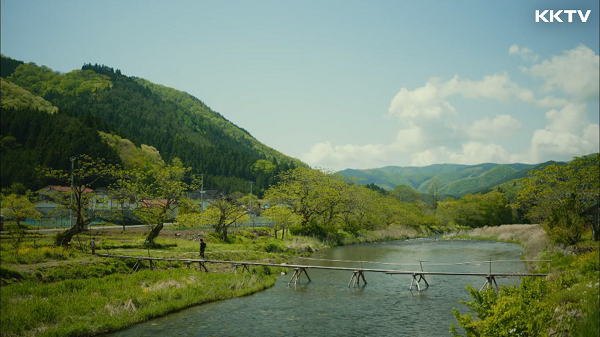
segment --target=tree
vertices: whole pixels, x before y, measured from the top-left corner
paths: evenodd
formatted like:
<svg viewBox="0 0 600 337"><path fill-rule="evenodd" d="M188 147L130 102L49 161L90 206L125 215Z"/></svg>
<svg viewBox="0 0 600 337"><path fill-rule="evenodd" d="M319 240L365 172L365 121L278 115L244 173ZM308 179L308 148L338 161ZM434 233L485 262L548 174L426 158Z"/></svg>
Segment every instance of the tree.
<svg viewBox="0 0 600 337"><path fill-rule="evenodd" d="M437 208L438 202L440 199L440 193L439 191L441 187L441 183L439 179L433 177L430 181L429 186L427 190L427 192L429 196L431 204L433 208Z"/></svg>
<svg viewBox="0 0 600 337"><path fill-rule="evenodd" d="M155 167L147 172L131 171L121 180L120 184L125 190L135 191L140 208L134 212L141 220L144 223L149 227L150 231L145 241L145 243L151 246L155 245L155 239L164 227L164 223L170 220L173 212L179 200L185 197L188 191L196 189L199 184L195 176L187 176L191 169L183 166L182 162L176 157L170 165L162 167Z"/></svg>
<svg viewBox="0 0 600 337"><path fill-rule="evenodd" d="M455 200L451 198L447 198L444 202L439 202L436 215L440 220L441 223L453 226L459 226L463 227L467 226L472 227L480 227L483 222L483 219L477 202L471 202L469 198L464 198L464 197L459 200Z"/></svg>
<svg viewBox="0 0 600 337"><path fill-rule="evenodd" d="M565 204L558 207L553 208L549 217L543 224L543 226L549 238L555 243L567 245L573 245L580 241L584 231L585 223L585 219L575 211L574 204L575 203L574 198L569 198Z"/></svg>
<svg viewBox="0 0 600 337"><path fill-rule="evenodd" d="M291 226L295 224L300 222L300 217L296 214L292 212L289 208L285 206L279 205L270 208L263 212L263 216L269 219L273 224L273 229L275 238L277 238L277 233L280 229L282 232L281 238L283 241L285 234L286 230Z"/></svg>
<svg viewBox="0 0 600 337"><path fill-rule="evenodd" d="M228 228L232 225L242 222L248 221L249 219L247 212L238 201L224 196L211 201L210 205L207 207L205 212L201 214L205 223L213 224L216 232L221 234L221 238L223 242L227 242Z"/></svg>
<svg viewBox="0 0 600 337"><path fill-rule="evenodd" d="M34 206L29 200L26 196L14 194L11 194L2 198L1 206L3 215L9 220L15 221L18 228L22 229L21 221L23 221L28 218L31 219L39 219L41 216L40 212L37 211Z"/></svg>
<svg viewBox="0 0 600 337"><path fill-rule="evenodd" d="M305 226L312 221L320 221L322 225L330 224L333 219L338 215L339 211L338 206L347 201L347 193L344 192L349 186L340 176L324 171L300 167L295 169L284 172L279 175L280 182L265 192L265 198L273 204L280 204L290 206L292 211L301 217L301 226Z"/></svg>
<svg viewBox="0 0 600 337"><path fill-rule="evenodd" d="M89 156L85 155L81 155L77 160L72 172L45 168L40 169L43 176L63 183L66 185L72 185L72 188L67 188L49 191L50 197L57 202L61 210L72 210L76 219L76 224L66 231L56 235L56 245L67 246L71 240L73 236L83 231L84 227L98 218L96 215L89 212L89 207L95 196L90 187L94 185L99 179L110 179L116 177L121 168L112 164L105 163L104 159L93 159Z"/></svg>
<svg viewBox="0 0 600 337"><path fill-rule="evenodd" d="M394 196L398 199L403 202L414 203L421 200L422 198L421 194L413 188L411 186L405 185L397 185L391 193Z"/></svg>
<svg viewBox="0 0 600 337"><path fill-rule="evenodd" d="M116 202L117 206L118 207L114 207L111 202L111 209L107 217L111 219L111 221L118 221L122 223L123 231L125 231L125 225L126 219L125 212L128 207L126 207L126 202L129 206L133 203L135 203L136 196L132 191L122 188L118 187L118 185L113 185L109 190L108 196L111 200Z"/></svg>
<svg viewBox="0 0 600 337"><path fill-rule="evenodd" d="M532 170L528 178L523 178L523 189L518 192L515 207L526 210L526 215L530 220L543 223L551 219L554 226L552 232L557 231L556 226L561 227L574 225L583 225L582 221L577 220L585 209L598 202L600 191L600 182L599 153L576 158L566 164L555 164L547 166L542 170ZM569 212L563 211L569 208Z"/></svg>
<svg viewBox="0 0 600 337"><path fill-rule="evenodd" d="M379 193L363 185L348 185L345 191L342 201L337 208L340 210L340 216L343 223L339 225L346 231L357 235L360 230L368 229L372 230L378 225L377 212L380 209L376 206L380 205L385 198Z"/></svg>

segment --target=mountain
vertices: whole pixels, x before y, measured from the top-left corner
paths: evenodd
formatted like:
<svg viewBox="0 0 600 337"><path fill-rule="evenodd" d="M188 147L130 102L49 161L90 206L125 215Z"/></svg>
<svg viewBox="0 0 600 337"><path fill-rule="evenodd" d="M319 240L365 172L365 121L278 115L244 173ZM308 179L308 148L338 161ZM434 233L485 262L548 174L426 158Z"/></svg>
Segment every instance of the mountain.
<svg viewBox="0 0 600 337"><path fill-rule="evenodd" d="M14 60L2 55L2 138L11 140L11 148L2 146L2 163L19 158L28 157L27 165L50 165L54 167L64 167L69 164L68 157L89 152L77 146L78 142L89 136L98 141L103 153L112 152L111 158L119 161L117 142L113 136L129 141L135 147L139 148L143 145L154 148L167 163L177 156L197 174L204 174L205 187L223 190L229 192L250 190L249 180L255 182L255 191L259 195L274 182L278 173L294 167L307 165L263 144L245 130L237 126L196 98L186 93L138 78L125 76L118 70L102 65L85 64L81 69L62 74L43 66ZM63 139L54 140L58 145L51 150L58 154L51 159L44 158L49 149L44 147L47 141L25 126L36 119L52 119L50 123L57 129L79 128L79 132ZM3 164L2 186L10 185L20 173L6 171ZM36 116L49 108L56 116ZM36 185L31 181L23 181L29 185ZM11 92L4 96L5 87ZM100 137L98 132L103 132L106 136ZM112 147L106 143L112 140Z"/></svg>
<svg viewBox="0 0 600 337"><path fill-rule="evenodd" d="M436 164L423 167L407 167L389 166L380 168L359 170L351 169L340 171L344 175L361 179L360 183L367 184L373 183L388 190L392 190L396 185L407 185L422 193L426 193L432 184L436 184L439 192L444 195L458 197L468 194L492 189L498 185L527 176L527 172L532 169L540 169L555 162L551 161L535 165L518 163L512 164L502 164L486 163L475 165L445 164Z"/></svg>

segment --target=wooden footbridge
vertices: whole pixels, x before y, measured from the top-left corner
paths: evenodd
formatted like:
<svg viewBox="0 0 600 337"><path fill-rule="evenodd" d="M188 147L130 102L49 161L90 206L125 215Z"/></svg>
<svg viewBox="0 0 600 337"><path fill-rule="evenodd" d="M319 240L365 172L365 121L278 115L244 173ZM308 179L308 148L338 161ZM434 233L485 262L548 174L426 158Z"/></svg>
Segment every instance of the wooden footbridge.
<svg viewBox="0 0 600 337"><path fill-rule="evenodd" d="M423 263L428 261L420 261L419 264L407 264L364 261L338 260L331 260L296 257L302 259L331 262L361 263L361 268L308 265L286 264L259 262L231 261L218 260L196 259L166 258L104 254L97 254L98 256L110 258L133 259L137 260L132 268L131 272L136 272L141 266L143 261L149 261L150 268L154 267L153 261L182 262L189 268L191 264L198 263L199 269L208 272L207 263L234 265L236 274L239 267L242 273L245 270L250 272L250 266L261 266L280 267L294 269L294 271L288 285L292 283L297 284L303 272L310 283L311 281L307 271L309 269L316 269L346 271L353 272L347 287L355 287L360 284L360 280L367 284L364 273L383 273L391 275L411 275L412 279L410 288L411 292L415 286L418 291L421 291L421 280L428 289L429 285L424 276L431 275L458 276L482 276L486 278L486 281L479 291L482 291L486 286L495 287L497 292L499 288L495 278L512 277L544 277L549 274L516 273L492 272L492 263L509 262L550 262L550 260L496 260L455 263L431 263L428 265L443 265L447 266L475 264L478 265L485 264L489 264L489 272L485 273L479 272L455 272L423 271ZM420 270L415 271L405 270L362 268L363 263L374 264L405 266L420 266Z"/></svg>

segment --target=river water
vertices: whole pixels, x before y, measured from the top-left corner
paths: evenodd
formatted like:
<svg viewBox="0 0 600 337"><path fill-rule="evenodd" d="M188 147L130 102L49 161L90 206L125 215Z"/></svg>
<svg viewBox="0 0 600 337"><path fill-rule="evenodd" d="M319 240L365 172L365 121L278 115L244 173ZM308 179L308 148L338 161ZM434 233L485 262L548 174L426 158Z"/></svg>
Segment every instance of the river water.
<svg viewBox="0 0 600 337"><path fill-rule="evenodd" d="M412 275L390 275L383 273L365 273L367 285L348 289L348 283L352 275L351 271L307 270L312 281L308 284L306 276L302 275L297 286L287 286L292 273L278 277L275 286L265 291L245 297L216 302L191 308L157 319L139 324L110 336L352 336L449 336L449 324L456 322L452 314L452 308L457 306L462 314L469 310L457 300L472 300L465 288L469 284L478 289L486 282L483 276L426 276L430 287L423 291L409 291ZM488 241L456 240L437 240L433 238L417 239L336 247L315 253L312 258L335 260L376 261L380 262L416 264L424 260L424 271L489 272L489 263L465 265L431 265L435 263L457 263L471 261L502 260L519 260L523 249L518 245ZM525 272L524 263L494 263L491 268L495 272ZM360 263L300 260L293 261L298 264L349 267L360 267ZM364 268L408 270L419 270L419 266L382 265L363 263ZM499 284L518 284L518 278L497 279Z"/></svg>

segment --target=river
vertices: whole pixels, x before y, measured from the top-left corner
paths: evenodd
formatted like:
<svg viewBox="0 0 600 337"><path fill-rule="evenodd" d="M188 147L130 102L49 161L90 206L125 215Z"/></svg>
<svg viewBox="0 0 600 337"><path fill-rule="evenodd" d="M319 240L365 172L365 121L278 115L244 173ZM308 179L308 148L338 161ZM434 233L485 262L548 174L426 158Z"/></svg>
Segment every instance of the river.
<svg viewBox="0 0 600 337"><path fill-rule="evenodd" d="M457 300L472 300L465 288L469 284L478 289L485 283L485 278L480 276L451 276L431 275L426 277L430 287L423 291L408 291L412 277L408 275L390 275L383 273L365 273L367 285L348 289L348 283L352 274L348 271L308 270L312 282L308 283L306 277L302 275L296 287L287 285L292 273L278 277L275 286L265 291L245 297L216 302L191 308L134 326L110 336L351 336L449 336L449 323L456 323L451 308L458 307L461 313L466 313L468 309ZM418 263L425 260L424 271L489 272L489 264L469 265L430 265L434 263L455 263L471 261L502 260L519 260L522 250L519 245L487 241L463 240L438 240L434 238L417 239L354 245L327 249L313 254L313 258L336 260L374 261L392 263ZM496 263L492 265L494 272L525 272L524 263ZM300 260L294 262L300 264L321 265L347 267L359 267L360 263ZM382 265L363 263L364 268L373 268L407 270L419 270L419 266ZM518 278L497 279L499 284L518 284Z"/></svg>

